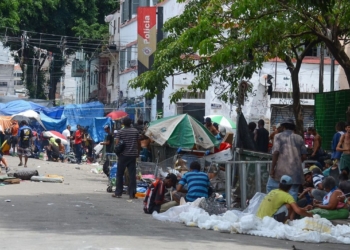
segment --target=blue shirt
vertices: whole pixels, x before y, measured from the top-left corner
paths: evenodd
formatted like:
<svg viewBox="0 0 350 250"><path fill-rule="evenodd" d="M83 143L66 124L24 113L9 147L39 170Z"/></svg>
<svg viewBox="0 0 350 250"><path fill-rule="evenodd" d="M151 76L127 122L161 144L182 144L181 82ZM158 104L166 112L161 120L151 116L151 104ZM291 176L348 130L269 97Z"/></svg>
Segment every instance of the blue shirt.
<svg viewBox="0 0 350 250"><path fill-rule="evenodd" d="M200 172L197 170L193 170L190 172L185 173L179 182L179 184L183 185L187 184L188 190L188 192L186 196L186 201L192 202L198 198L199 198L203 197L208 198L208 188L210 184L209 179L206 173L202 172Z"/></svg>
<svg viewBox="0 0 350 250"><path fill-rule="evenodd" d="M345 132L341 131L336 133L335 133L332 140L332 146L331 144L332 150L331 160L332 159L337 159L339 160L342 154L342 152L340 151L336 151L336 148L338 144L341 137L344 133Z"/></svg>

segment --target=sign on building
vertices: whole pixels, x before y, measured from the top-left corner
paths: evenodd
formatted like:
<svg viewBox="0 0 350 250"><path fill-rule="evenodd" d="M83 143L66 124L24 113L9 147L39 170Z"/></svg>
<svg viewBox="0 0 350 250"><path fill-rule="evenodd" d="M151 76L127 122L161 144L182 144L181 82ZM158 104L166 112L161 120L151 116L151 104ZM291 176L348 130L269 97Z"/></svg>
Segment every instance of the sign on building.
<svg viewBox="0 0 350 250"><path fill-rule="evenodd" d="M157 41L157 28L156 24L157 20L156 13L156 7L138 7L137 21L138 23L138 35L137 39L138 43L138 73L139 75L148 70L149 70L153 62L153 55L156 49Z"/></svg>

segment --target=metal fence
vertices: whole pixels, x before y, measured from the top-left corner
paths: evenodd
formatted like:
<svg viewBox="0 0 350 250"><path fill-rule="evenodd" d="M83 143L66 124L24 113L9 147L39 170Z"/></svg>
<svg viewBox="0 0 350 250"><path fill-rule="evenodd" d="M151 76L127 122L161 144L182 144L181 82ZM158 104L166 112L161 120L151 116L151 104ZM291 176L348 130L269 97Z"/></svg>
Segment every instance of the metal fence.
<svg viewBox="0 0 350 250"><path fill-rule="evenodd" d="M236 161L214 162L220 164L225 164L225 174L226 180L225 185L226 202L227 208L231 208L232 194L233 184L237 171L239 175L239 184L241 203L241 207L242 209L246 208L247 204L247 199L253 198L249 196L251 196L257 192L266 192L266 183L263 183L265 178L269 178L263 176L266 171L269 172L272 162L271 160L263 160L259 161ZM254 168L254 183L251 182L248 177L248 168ZM305 164L316 163L316 161L307 160L303 162L302 167L305 168ZM253 186L253 193L250 191L248 195L248 188Z"/></svg>
<svg viewBox="0 0 350 250"><path fill-rule="evenodd" d="M255 170L254 190L254 194L257 192L262 192L262 173L261 169L266 167L267 172L270 168L273 161L228 161L224 162L215 162L221 164L225 164L225 168L226 180L225 184L226 202L227 208L231 208L231 200L233 177L236 176L236 172L240 173L239 174L241 203L241 207L243 210L246 206L246 202L248 197L247 194L247 186L250 186L252 183L248 181L248 176L247 172L249 167L253 167Z"/></svg>

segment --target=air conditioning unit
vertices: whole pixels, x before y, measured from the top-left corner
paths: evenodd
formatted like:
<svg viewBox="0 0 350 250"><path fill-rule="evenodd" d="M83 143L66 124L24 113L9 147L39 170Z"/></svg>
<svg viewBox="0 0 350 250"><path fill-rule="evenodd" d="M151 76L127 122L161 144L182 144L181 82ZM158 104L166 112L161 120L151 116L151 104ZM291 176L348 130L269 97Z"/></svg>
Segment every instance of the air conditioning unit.
<svg viewBox="0 0 350 250"><path fill-rule="evenodd" d="M129 61L129 65L132 69L133 68L137 66L137 60L131 60Z"/></svg>

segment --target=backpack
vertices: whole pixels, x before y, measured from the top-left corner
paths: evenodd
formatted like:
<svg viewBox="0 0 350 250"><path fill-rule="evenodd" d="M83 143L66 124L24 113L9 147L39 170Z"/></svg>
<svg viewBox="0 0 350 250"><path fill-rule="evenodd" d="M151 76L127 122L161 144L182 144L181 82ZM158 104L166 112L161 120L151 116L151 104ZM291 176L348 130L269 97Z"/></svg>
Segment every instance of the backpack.
<svg viewBox="0 0 350 250"><path fill-rule="evenodd" d="M125 144L123 140L120 139L117 144L117 145L114 146L114 151L117 156L118 156L123 153L123 152L125 149L126 144Z"/></svg>

